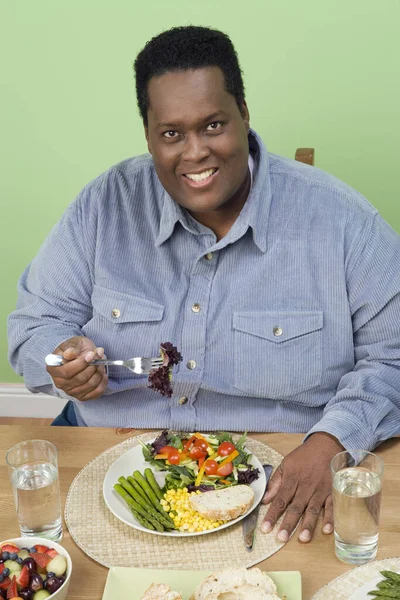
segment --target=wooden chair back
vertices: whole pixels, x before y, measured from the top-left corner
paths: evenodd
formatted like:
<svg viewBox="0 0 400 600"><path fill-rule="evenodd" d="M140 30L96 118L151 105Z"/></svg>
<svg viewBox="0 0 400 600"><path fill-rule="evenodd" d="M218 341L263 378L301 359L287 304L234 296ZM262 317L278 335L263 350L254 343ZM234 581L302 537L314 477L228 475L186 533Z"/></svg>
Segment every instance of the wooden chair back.
<svg viewBox="0 0 400 600"><path fill-rule="evenodd" d="M314 148L298 148L296 151L295 155L295 159L300 162L302 162L306 164L314 166L314 155L315 151Z"/></svg>

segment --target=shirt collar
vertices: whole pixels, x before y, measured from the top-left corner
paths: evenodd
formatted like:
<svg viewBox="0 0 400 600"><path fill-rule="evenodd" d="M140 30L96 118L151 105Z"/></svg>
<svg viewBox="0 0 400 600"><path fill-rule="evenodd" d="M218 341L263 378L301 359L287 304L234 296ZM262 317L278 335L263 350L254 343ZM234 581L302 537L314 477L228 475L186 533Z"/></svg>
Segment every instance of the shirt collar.
<svg viewBox="0 0 400 600"><path fill-rule="evenodd" d="M251 227L255 244L262 252L266 252L267 246L267 224L271 198L271 186L270 182L268 152L261 139L254 130L250 129L249 136L249 150L253 157L254 161L252 176L252 186L247 200L237 220L226 237L232 243L241 236ZM188 212L175 202L165 190L159 230L155 245L159 247L173 234L176 223L178 222L191 233L197 235L204 232L204 227L195 221Z"/></svg>

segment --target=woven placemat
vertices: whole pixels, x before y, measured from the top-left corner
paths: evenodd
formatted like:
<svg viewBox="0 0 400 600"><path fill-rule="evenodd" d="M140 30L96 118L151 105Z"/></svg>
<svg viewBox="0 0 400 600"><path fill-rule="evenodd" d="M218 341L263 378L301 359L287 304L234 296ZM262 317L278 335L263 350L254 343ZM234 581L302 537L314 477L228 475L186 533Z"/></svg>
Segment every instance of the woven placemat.
<svg viewBox="0 0 400 600"><path fill-rule="evenodd" d="M373 580L380 575L380 571L385 570L389 570L400 571L400 557L395 558L389 558L378 561L371 562L356 568L347 573L336 578L322 588L313 596L312 600L349 600L353 594L364 586L368 587L369 592L375 589ZM370 580L372 587L367 586ZM365 598L369 598L366 592Z"/></svg>
<svg viewBox="0 0 400 600"><path fill-rule="evenodd" d="M109 511L104 501L102 492L103 480L109 468L117 458L142 441L147 442L157 437L157 431L130 438L106 451L85 466L74 479L67 496L65 511L65 520L69 531L76 544L90 557L106 567L116 566L125 567L207 570L215 568L219 557L229 557L230 566L252 566L269 557L285 545L276 539L276 534L280 521L269 535L257 531L254 549L250 554L243 545L241 523L206 535L191 537L165 537L139 531L121 522ZM271 463L275 469L280 463L283 457L270 447L260 442L249 438L246 443L248 450L257 456L261 463ZM267 510L267 506L261 506L258 521L259 525Z"/></svg>

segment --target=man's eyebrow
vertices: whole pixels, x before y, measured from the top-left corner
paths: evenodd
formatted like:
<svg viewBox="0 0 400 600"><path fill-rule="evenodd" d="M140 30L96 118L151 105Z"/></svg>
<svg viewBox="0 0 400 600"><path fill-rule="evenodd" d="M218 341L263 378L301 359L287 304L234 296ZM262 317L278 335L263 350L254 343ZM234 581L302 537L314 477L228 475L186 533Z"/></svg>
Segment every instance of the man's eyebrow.
<svg viewBox="0 0 400 600"><path fill-rule="evenodd" d="M225 113L222 111L218 111L213 113L212 113L204 117L199 120L199 123L206 123L211 122L214 120L225 116ZM179 128L180 124L179 122L160 122L156 124L157 128L162 128L171 129L171 130Z"/></svg>

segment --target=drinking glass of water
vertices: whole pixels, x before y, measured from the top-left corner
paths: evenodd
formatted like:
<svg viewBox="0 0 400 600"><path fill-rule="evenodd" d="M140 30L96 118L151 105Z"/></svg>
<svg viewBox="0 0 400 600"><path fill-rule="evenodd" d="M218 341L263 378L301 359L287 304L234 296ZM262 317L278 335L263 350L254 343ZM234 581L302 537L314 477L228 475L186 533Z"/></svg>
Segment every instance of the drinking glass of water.
<svg viewBox="0 0 400 600"><path fill-rule="evenodd" d="M44 537L58 542L62 537L62 525L58 470L57 449L52 443L42 440L28 440L13 446L7 453L6 457L14 498L20 530L22 536L35 536Z"/></svg>
<svg viewBox="0 0 400 600"><path fill-rule="evenodd" d="M382 460L374 454L363 450L353 450L349 452L341 452L332 459L331 464L333 495L334 523L335 549L336 555L341 561L352 564L362 564L375 559L378 545L380 505L384 464Z"/></svg>

